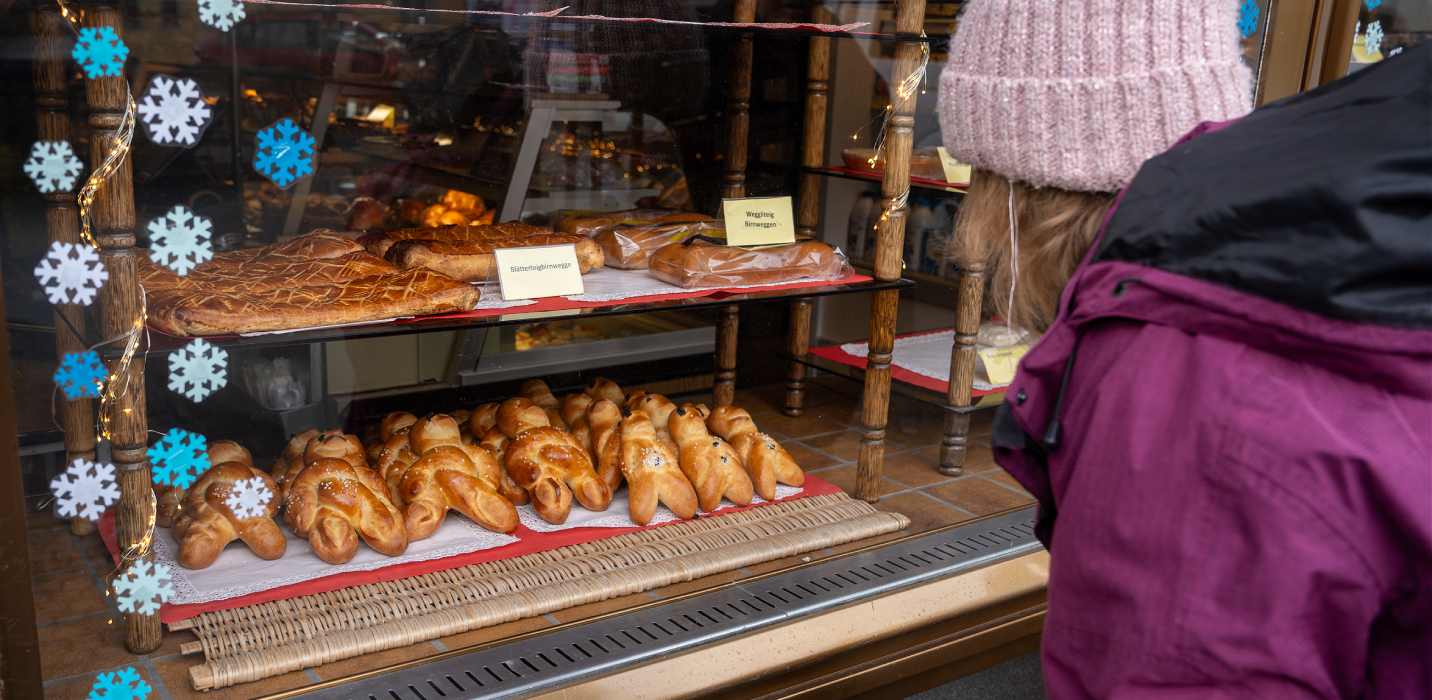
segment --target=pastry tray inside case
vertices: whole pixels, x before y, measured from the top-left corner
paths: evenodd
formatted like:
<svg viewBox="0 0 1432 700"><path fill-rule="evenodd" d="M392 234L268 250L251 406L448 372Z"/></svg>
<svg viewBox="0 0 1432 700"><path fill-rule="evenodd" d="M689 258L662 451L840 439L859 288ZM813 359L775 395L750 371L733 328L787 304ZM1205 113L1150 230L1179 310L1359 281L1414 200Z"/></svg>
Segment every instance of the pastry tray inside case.
<svg viewBox="0 0 1432 700"><path fill-rule="evenodd" d="M567 319L479 329L464 333L459 342L458 376L460 385L474 385L532 376L534 371L549 375L559 373L714 352L715 329L694 313L670 313Z"/></svg>

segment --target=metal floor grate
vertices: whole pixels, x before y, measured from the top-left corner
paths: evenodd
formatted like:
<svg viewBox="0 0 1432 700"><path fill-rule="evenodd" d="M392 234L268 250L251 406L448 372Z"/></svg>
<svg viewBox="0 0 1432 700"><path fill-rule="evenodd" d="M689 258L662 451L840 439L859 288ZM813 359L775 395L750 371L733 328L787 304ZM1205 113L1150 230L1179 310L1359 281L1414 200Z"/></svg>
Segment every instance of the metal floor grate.
<svg viewBox="0 0 1432 700"><path fill-rule="evenodd" d="M650 607L314 692L305 697L380 700L429 700L519 697L555 688L770 625L955 574L1041 549L1033 533L1035 509L1030 506L1004 515L801 568L797 570Z"/></svg>

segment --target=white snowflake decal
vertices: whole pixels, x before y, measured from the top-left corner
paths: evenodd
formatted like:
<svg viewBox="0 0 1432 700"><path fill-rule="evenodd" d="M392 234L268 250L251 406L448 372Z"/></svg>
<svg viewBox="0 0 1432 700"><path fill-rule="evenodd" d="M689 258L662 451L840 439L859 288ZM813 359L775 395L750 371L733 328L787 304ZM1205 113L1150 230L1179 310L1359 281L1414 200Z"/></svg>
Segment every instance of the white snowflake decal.
<svg viewBox="0 0 1432 700"><path fill-rule="evenodd" d="M1380 52L1382 42L1384 38L1384 31L1380 20L1369 23L1364 38L1364 49L1367 54L1376 54Z"/></svg>
<svg viewBox="0 0 1432 700"><path fill-rule="evenodd" d="M158 144L193 146L212 120L211 107L205 102L196 81L189 78L154 75L136 108L150 140Z"/></svg>
<svg viewBox="0 0 1432 700"><path fill-rule="evenodd" d="M141 677L137 670L131 666L112 672L98 674L87 695L87 700L145 700L151 696L152 688Z"/></svg>
<svg viewBox="0 0 1432 700"><path fill-rule="evenodd" d="M202 339L194 339L183 347L172 352L169 357L170 376L169 389L199 403L226 385L228 354L226 350L215 346Z"/></svg>
<svg viewBox="0 0 1432 700"><path fill-rule="evenodd" d="M42 193L67 192L73 189L83 168L81 161L77 158L70 143L63 141L37 141L32 145L30 157L23 164L23 170Z"/></svg>
<svg viewBox="0 0 1432 700"><path fill-rule="evenodd" d="M110 464L93 462L77 457L65 470L50 482L51 491L55 498L56 515L62 517L81 517L96 523L106 510L119 499L114 466Z"/></svg>
<svg viewBox="0 0 1432 700"><path fill-rule="evenodd" d="M175 593L172 583L173 572L167 565L147 560L137 560L132 563L112 582L120 612L151 614L158 612L160 605L172 599Z"/></svg>
<svg viewBox="0 0 1432 700"><path fill-rule="evenodd" d="M99 257L97 250L87 245L56 242L52 243L47 256L38 263L35 269L36 278L44 289L50 302L54 304L74 303L86 306L92 304L98 290L109 277Z"/></svg>
<svg viewBox="0 0 1432 700"><path fill-rule="evenodd" d="M211 219L198 215L184 205L176 205L162 217L152 220L147 227L150 240L150 255L155 264L165 265L183 277L199 264L211 259L213 254L211 241L213 226Z"/></svg>
<svg viewBox="0 0 1432 700"><path fill-rule="evenodd" d="M267 515L266 505L273 499L273 494L262 478L254 477L234 482L225 502L234 515L240 518L258 518Z"/></svg>
<svg viewBox="0 0 1432 700"><path fill-rule="evenodd" d="M198 0L199 17L203 22L223 31L228 31L236 24L245 18L245 12L243 0Z"/></svg>

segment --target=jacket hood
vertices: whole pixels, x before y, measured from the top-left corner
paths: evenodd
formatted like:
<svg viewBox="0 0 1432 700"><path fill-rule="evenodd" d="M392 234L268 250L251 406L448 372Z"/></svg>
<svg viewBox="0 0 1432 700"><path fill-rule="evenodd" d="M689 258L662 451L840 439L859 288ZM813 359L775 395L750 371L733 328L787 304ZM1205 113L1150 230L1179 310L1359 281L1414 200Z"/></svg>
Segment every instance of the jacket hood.
<svg viewBox="0 0 1432 700"><path fill-rule="evenodd" d="M1128 262L1202 280L1334 319L1416 329L1432 329L1432 45L1424 45L1318 89L1264 107L1226 127L1186 141L1145 163L1124 195L1105 232L1093 261Z"/></svg>

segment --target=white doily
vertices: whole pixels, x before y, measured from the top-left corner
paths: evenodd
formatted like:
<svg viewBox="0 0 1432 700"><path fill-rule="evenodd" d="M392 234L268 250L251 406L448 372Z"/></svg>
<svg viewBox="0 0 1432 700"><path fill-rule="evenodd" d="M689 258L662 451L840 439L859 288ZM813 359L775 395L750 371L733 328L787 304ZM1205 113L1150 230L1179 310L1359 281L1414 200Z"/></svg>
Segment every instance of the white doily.
<svg viewBox="0 0 1432 700"><path fill-rule="evenodd" d="M157 560L172 565L175 596L170 602L174 604L202 603L236 597L336 574L379 569L399 564L436 559L504 546L519 541L514 537L485 530L455 512L449 512L443 523L431 537L410 543L405 553L396 557L388 557L373 550L360 540L357 555L344 565L330 565L314 555L307 540L298 538L284 525L279 525L288 541L285 553L279 560L267 561L258 557L240 541L231 542L213 565L200 571L181 568L175 559L179 547L170 529L157 528L153 540Z"/></svg>
<svg viewBox="0 0 1432 700"><path fill-rule="evenodd" d="M605 511L597 512L587 510L574 502L567 521L560 525L551 524L541 518L530 503L516 508L522 525L535 532L551 532L584 527L613 528L638 527L629 517L629 503L627 497L627 491L624 487L616 494L611 504ZM654 516L648 525L657 525L680 520L677 516L663 505L658 505ZM804 492L803 488L777 485L776 501L784 500ZM724 500L723 505L710 513L721 513L739 507ZM758 505L768 503L756 495L751 505Z"/></svg>
<svg viewBox="0 0 1432 700"><path fill-rule="evenodd" d="M938 332L895 339L892 364L912 372L943 382L949 382L950 358L954 340L954 330ZM988 391L997 388L988 381L982 363L977 363L973 386L975 390ZM865 358L869 353L868 342L841 344L840 350L856 357Z"/></svg>

